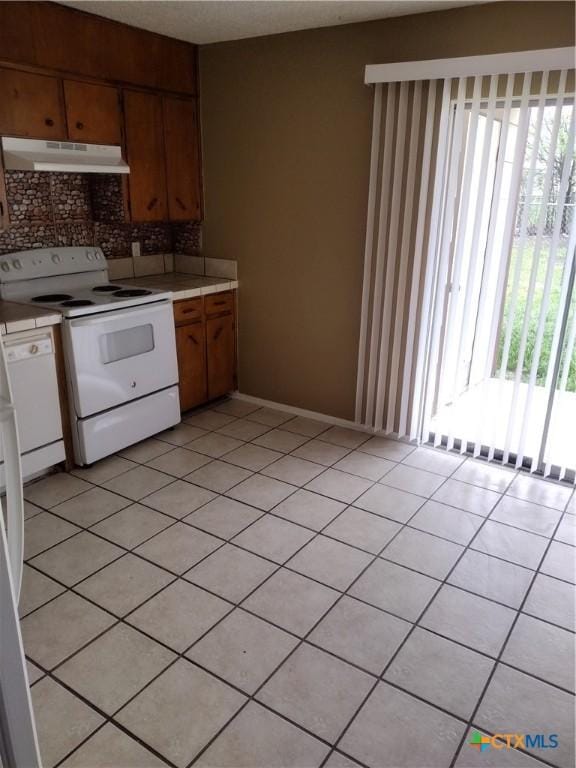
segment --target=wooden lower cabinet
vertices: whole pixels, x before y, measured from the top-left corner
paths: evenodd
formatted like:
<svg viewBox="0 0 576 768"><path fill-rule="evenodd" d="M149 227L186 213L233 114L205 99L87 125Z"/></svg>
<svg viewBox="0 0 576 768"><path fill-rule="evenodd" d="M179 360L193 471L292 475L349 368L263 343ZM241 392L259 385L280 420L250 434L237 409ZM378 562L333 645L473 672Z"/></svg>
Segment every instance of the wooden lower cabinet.
<svg viewBox="0 0 576 768"><path fill-rule="evenodd" d="M236 345L234 300L232 292L224 292L204 298L197 298L174 302L174 309L179 379L180 408L185 411L226 394L235 389L236 371Z"/></svg>
<svg viewBox="0 0 576 768"><path fill-rule="evenodd" d="M220 317L210 318L206 321L208 386L208 399L211 400L226 394L234 389L235 367L235 337L234 314L228 314Z"/></svg>
<svg viewBox="0 0 576 768"><path fill-rule="evenodd" d="M176 328L176 341L179 372L179 389L181 410L186 411L207 401L206 350L205 323L202 321L184 325Z"/></svg>

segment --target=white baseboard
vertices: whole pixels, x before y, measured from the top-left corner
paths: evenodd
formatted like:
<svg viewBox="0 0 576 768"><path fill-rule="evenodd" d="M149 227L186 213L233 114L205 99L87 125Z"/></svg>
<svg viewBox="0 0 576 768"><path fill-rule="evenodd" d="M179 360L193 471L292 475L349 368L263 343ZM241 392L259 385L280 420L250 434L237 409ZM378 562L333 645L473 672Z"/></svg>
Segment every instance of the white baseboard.
<svg viewBox="0 0 576 768"><path fill-rule="evenodd" d="M352 429L387 439L405 443L418 444L417 440L412 441L407 437L401 437L396 433L387 433L381 430L377 430L353 421L336 417L326 414L296 407L248 395L236 391L229 394L230 397L265 407L271 408L318 421L328 423L334 425Z"/></svg>
<svg viewBox="0 0 576 768"><path fill-rule="evenodd" d="M271 408L318 421L323 422L372 434L374 434L374 430L351 420L344 419L325 414L280 403L244 394L237 391L230 394L232 398L244 401L265 407Z"/></svg>

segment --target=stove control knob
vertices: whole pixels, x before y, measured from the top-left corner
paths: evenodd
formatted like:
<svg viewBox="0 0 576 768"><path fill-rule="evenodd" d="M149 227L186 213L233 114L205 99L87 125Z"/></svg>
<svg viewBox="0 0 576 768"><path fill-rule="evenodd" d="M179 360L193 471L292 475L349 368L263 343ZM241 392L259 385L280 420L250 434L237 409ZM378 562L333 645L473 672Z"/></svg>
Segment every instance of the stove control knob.
<svg viewBox="0 0 576 768"><path fill-rule="evenodd" d="M88 260L88 261L92 261L94 258L94 253L91 251L87 251L86 255Z"/></svg>
<svg viewBox="0 0 576 768"><path fill-rule="evenodd" d="M55 253L53 255L52 253L51 259L54 264L58 264L61 262L61 258L59 254Z"/></svg>
<svg viewBox="0 0 576 768"><path fill-rule="evenodd" d="M95 251L95 255L96 259L102 259L102 254L99 250Z"/></svg>
<svg viewBox="0 0 576 768"><path fill-rule="evenodd" d="M15 269L20 270L22 269L22 263L17 259L16 259L12 261L12 265L13 265Z"/></svg>
<svg viewBox="0 0 576 768"><path fill-rule="evenodd" d="M1 267L2 271L6 272L10 271L10 264L7 262L5 261L1 263Z"/></svg>

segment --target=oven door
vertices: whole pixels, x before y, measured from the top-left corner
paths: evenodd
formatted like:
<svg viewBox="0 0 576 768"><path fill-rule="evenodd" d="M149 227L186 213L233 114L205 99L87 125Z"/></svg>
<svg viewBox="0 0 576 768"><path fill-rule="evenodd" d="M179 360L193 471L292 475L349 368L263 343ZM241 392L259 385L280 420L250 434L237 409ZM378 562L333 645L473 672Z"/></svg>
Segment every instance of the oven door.
<svg viewBox="0 0 576 768"><path fill-rule="evenodd" d="M64 325L64 333L69 384L77 417L83 418L141 397L178 383L178 376L173 311L171 302L161 302L137 307L67 320Z"/></svg>

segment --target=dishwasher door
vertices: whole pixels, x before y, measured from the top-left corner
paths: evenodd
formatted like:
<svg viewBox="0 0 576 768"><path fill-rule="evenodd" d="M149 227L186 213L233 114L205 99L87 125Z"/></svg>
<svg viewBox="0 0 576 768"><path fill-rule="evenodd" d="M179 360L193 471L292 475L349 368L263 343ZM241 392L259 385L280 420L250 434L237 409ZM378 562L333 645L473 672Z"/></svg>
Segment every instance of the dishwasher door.
<svg viewBox="0 0 576 768"><path fill-rule="evenodd" d="M20 452L24 454L63 439L62 425L56 369L53 337L49 329L6 335L3 341L17 417L20 440ZM4 460L0 447L0 461Z"/></svg>

